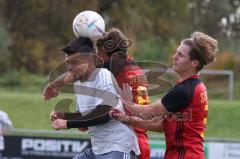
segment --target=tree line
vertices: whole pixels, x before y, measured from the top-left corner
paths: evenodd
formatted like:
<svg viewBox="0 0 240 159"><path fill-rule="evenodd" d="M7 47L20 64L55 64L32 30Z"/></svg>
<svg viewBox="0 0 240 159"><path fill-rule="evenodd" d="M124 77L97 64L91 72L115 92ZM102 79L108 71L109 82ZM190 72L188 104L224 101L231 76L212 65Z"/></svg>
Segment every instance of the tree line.
<svg viewBox="0 0 240 159"><path fill-rule="evenodd" d="M240 31L240 21L235 13L240 4L240 0L145 0L46 0L0 0L0 71L3 72L10 68L18 70L25 69L30 72L41 74L47 74L55 66L63 60L63 55L60 50L74 37L72 30L72 22L74 17L80 12L86 10L92 10L97 12L102 15L105 20L107 30L112 27L117 27L121 29L133 43L130 52L135 57L142 60L145 59L151 60L166 61L176 48L180 40L185 37L190 35L194 30L202 31L220 39L220 48L223 50L232 49L235 53L239 49L231 46L237 42ZM228 40L230 48L223 44Z"/></svg>

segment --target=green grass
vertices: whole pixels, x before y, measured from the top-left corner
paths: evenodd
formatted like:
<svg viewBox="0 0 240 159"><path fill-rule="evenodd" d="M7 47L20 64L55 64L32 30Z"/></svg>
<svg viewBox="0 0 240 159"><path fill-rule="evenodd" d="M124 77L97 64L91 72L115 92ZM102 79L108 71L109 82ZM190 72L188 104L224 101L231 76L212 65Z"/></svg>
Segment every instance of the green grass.
<svg viewBox="0 0 240 159"><path fill-rule="evenodd" d="M239 127L240 119L240 101L228 101L214 100L210 100L209 106L209 110L208 123L206 131L206 136L216 137L233 138L240 138L240 125Z"/></svg>
<svg viewBox="0 0 240 159"><path fill-rule="evenodd" d="M0 91L0 109L8 113L9 116L13 122L14 127L17 128L21 128L42 129L51 129L50 124L49 115L52 110L54 110L55 105L59 100L64 98L66 95L63 97L59 97L50 101L45 102L42 98L42 94L41 93L37 93L15 92L6 92Z"/></svg>
<svg viewBox="0 0 240 159"><path fill-rule="evenodd" d="M0 93L0 109L6 111L13 122L15 128L45 129L51 130L49 115L50 111L53 110L55 105L59 100L71 95L61 95L59 97L48 102L43 101L41 93L12 92L5 91L1 90ZM214 100L210 100L209 107L209 115L207 129L206 133L206 137L213 137L236 138L240 138L240 125L239 127L240 120L239 115L240 117L240 101L232 101Z"/></svg>

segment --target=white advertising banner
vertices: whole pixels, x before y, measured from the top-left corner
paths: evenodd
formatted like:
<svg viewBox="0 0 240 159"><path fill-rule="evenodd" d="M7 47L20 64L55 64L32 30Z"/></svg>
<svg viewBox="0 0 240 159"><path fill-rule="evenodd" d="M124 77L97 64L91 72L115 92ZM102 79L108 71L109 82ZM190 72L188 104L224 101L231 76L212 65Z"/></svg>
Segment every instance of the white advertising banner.
<svg viewBox="0 0 240 159"><path fill-rule="evenodd" d="M209 141L205 141L204 145L204 149L205 159L240 159L240 142L227 142ZM151 152L151 159L163 159L164 157L165 147L165 142L162 138L160 141L160 139L158 140L150 140Z"/></svg>
<svg viewBox="0 0 240 159"><path fill-rule="evenodd" d="M209 142L207 143L208 147L208 159L240 159L240 143L234 143L218 142Z"/></svg>

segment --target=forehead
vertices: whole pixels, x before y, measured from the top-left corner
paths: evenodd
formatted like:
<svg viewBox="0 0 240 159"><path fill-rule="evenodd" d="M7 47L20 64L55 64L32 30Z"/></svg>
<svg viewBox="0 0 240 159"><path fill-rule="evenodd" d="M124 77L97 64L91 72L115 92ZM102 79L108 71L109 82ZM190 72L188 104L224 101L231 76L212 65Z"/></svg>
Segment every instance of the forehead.
<svg viewBox="0 0 240 159"><path fill-rule="evenodd" d="M79 60L88 59L90 55L89 54L85 54L75 53L77 54L66 55L66 60Z"/></svg>
<svg viewBox="0 0 240 159"><path fill-rule="evenodd" d="M179 47L177 49L178 52L180 52L185 55L188 55L189 51L190 53L191 47L185 44L181 43Z"/></svg>

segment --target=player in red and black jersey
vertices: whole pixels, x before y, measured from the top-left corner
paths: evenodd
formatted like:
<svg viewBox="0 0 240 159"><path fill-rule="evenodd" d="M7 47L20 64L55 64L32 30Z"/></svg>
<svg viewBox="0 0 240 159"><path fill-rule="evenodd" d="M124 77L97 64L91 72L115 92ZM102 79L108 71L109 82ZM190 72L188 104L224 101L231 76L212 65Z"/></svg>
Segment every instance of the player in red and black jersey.
<svg viewBox="0 0 240 159"><path fill-rule="evenodd" d="M113 28L97 41L97 47L98 55L103 58L104 64L103 68L108 68L113 74L116 79L118 84L120 88L126 83L130 85L132 89L133 97L132 102L144 106L149 103L149 99L147 91L148 84L145 77L143 70L136 64L134 59L128 55L128 49L130 42L123 34L119 29ZM150 159L150 149L146 130L140 128L134 127L134 129L137 135L141 154L140 153L139 159Z"/></svg>
<svg viewBox="0 0 240 159"><path fill-rule="evenodd" d="M205 85L201 82L198 75L194 75L179 83L171 90L161 99L162 104L168 112L176 113L172 116L168 116L168 118L163 121L163 131L165 132L166 142L166 147L167 149L165 155L166 158L204 158L204 152L202 143L204 139L204 132L207 120L207 111L208 107L207 92Z"/></svg>
<svg viewBox="0 0 240 159"><path fill-rule="evenodd" d="M157 117L161 117L162 121L161 126L158 128L165 133L166 145L165 159L204 159L204 153L203 145L204 137L204 133L207 121L208 101L207 94L207 90L205 86L201 81L199 77L199 71L206 65L213 62L215 59L218 48L218 44L216 40L206 34L199 32L193 33L191 38L183 40L173 57L173 64L172 68L179 76L179 80L175 86L165 94L163 98L145 107L141 107L134 105L125 102L125 107L133 114L144 114L144 117L152 117L153 113ZM147 124L150 122L138 116L129 116L115 109L110 112L111 116L117 119L131 124L138 127L146 129L155 130L154 125ZM152 123L159 122L159 120L152 120Z"/></svg>

